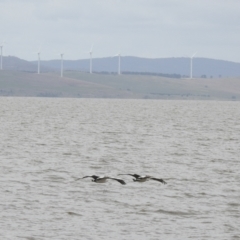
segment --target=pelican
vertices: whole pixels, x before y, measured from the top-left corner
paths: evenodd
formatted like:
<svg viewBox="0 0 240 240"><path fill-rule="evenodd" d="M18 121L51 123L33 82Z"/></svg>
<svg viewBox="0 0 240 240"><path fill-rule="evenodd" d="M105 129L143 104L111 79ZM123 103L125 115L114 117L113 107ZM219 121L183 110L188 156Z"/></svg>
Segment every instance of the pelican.
<svg viewBox="0 0 240 240"><path fill-rule="evenodd" d="M76 179L76 181L81 179L88 178L92 178L92 182L99 183L104 183L109 179L115 180L122 184L123 185L127 184L125 182L125 181L119 178L116 178L104 176L99 177L101 176L92 175L90 176L85 176L81 178Z"/></svg>
<svg viewBox="0 0 240 240"><path fill-rule="evenodd" d="M158 181L164 184L166 184L166 183L163 179L157 178L147 175L143 176L136 174L118 174L121 175L128 175L134 177L133 181L136 182L145 182L149 180L153 180Z"/></svg>

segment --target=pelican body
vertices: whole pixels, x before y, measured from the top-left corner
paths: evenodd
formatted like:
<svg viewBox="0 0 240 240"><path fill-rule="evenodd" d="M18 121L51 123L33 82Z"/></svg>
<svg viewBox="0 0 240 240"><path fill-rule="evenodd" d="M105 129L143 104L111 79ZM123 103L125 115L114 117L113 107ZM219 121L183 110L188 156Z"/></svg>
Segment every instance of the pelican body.
<svg viewBox="0 0 240 240"><path fill-rule="evenodd" d="M127 184L125 182L125 181L119 178L115 178L106 176L102 176L102 177L94 175L90 175L92 176L85 176L82 178L76 179L78 180L86 178L92 178L92 182L99 183L104 183L109 179L117 181L123 185Z"/></svg>
<svg viewBox="0 0 240 240"><path fill-rule="evenodd" d="M164 184L166 184L166 183L163 179L159 178L157 178L147 175L143 176L136 174L118 174L121 175L128 175L134 177L133 181L136 182L145 182L149 180L153 180L158 181Z"/></svg>

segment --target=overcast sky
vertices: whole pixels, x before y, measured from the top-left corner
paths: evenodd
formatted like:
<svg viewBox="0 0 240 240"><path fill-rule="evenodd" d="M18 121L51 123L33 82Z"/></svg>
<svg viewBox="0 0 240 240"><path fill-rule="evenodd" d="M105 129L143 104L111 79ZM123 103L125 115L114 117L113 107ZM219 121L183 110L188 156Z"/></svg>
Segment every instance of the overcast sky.
<svg viewBox="0 0 240 240"><path fill-rule="evenodd" d="M41 47L41 59L46 60L58 58L57 54L63 51L65 59L83 59L89 57L89 50L93 44L93 57L104 57L113 56L120 52L122 56L135 56L153 58L190 56L197 51L196 57L203 57L240 62L240 0L0 0L0 43L5 39L4 55L12 55L27 60L36 60L37 54L33 54Z"/></svg>

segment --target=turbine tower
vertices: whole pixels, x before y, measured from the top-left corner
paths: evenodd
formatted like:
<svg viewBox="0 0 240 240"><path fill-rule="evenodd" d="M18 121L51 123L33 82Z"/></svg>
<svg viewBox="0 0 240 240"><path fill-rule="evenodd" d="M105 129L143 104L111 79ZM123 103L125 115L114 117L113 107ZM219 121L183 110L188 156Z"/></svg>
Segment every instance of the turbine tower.
<svg viewBox="0 0 240 240"><path fill-rule="evenodd" d="M113 58L117 57L118 59L118 69L117 74L120 75L121 75L121 54L119 53L115 55L114 54Z"/></svg>
<svg viewBox="0 0 240 240"><path fill-rule="evenodd" d="M63 57L64 53L60 53L61 61L61 77L63 77Z"/></svg>
<svg viewBox="0 0 240 240"><path fill-rule="evenodd" d="M90 66L89 73L92 74L92 55L93 51L92 53L93 46L92 46L89 52L90 56Z"/></svg>
<svg viewBox="0 0 240 240"><path fill-rule="evenodd" d="M118 75L121 75L121 55L119 52L118 57Z"/></svg>
<svg viewBox="0 0 240 240"><path fill-rule="evenodd" d="M1 50L1 54L0 65L0 70L2 70L3 69L2 64L3 50L4 45L5 41L3 41L0 46Z"/></svg>
<svg viewBox="0 0 240 240"><path fill-rule="evenodd" d="M37 74L40 74L40 58L41 50L40 52L41 48L39 48L38 52L34 52L37 53L38 59L38 63Z"/></svg>
<svg viewBox="0 0 240 240"><path fill-rule="evenodd" d="M197 53L196 51L190 58L190 79L192 79L193 67L193 58Z"/></svg>
<svg viewBox="0 0 240 240"><path fill-rule="evenodd" d="M38 74L40 74L40 52L38 52Z"/></svg>

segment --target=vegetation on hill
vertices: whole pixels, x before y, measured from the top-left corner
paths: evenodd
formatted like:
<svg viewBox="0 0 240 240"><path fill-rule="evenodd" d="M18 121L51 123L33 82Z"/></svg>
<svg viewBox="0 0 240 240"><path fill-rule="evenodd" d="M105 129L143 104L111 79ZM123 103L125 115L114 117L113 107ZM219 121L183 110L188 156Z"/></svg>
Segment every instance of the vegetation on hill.
<svg viewBox="0 0 240 240"><path fill-rule="evenodd" d="M209 100L213 99L218 100L240 100L240 78L228 78L210 79L206 78L192 79L169 78L160 76L148 75L125 74L121 75L111 74L92 74L74 71L65 71L63 79L56 73L43 73L39 74L27 72L13 71L8 71L4 70L0 72L0 96L56 97L91 98L136 98L159 99L200 99Z"/></svg>

